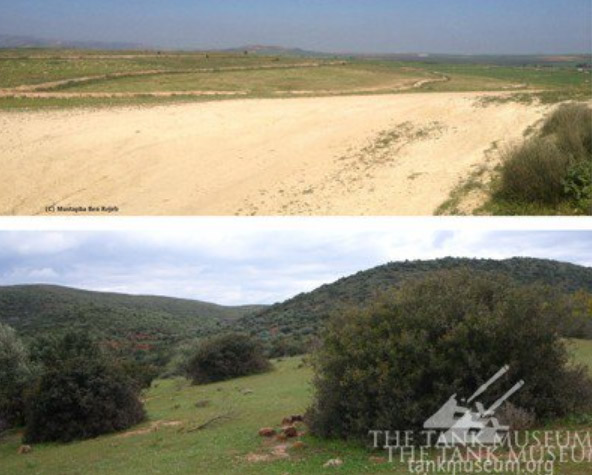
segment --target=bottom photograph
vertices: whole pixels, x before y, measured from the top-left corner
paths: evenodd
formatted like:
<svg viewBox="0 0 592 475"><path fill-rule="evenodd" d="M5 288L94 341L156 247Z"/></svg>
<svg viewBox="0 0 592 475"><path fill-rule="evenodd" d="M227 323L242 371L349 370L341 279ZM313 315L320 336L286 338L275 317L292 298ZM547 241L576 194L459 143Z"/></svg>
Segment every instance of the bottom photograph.
<svg viewBox="0 0 592 475"><path fill-rule="evenodd" d="M150 473L186 474L447 473L590 473L592 456L592 231L506 231L448 230L323 220L304 225L262 225L274 220L236 220L231 227L211 220L187 229L88 231L0 231L0 471L4 474L127 474Z"/></svg>

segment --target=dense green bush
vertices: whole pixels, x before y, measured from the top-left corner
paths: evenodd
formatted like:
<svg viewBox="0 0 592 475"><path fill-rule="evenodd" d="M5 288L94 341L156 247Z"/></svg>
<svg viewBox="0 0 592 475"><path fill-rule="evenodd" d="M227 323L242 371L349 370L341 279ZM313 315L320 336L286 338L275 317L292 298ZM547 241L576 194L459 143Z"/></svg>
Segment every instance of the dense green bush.
<svg viewBox="0 0 592 475"><path fill-rule="evenodd" d="M296 335L292 335L287 337L278 337L272 340L269 344L266 353L269 358L290 357L304 354L308 352L311 345L310 341L304 341Z"/></svg>
<svg viewBox="0 0 592 475"><path fill-rule="evenodd" d="M203 340L198 346L194 353L186 363L185 374L196 384L201 384L225 380L247 375L264 372L270 369L270 363L264 356L261 345L249 336L240 334L227 334Z"/></svg>
<svg viewBox="0 0 592 475"><path fill-rule="evenodd" d="M585 206L592 202L592 160L588 161L582 161L574 163L569 166L565 177L562 182L565 194L579 203Z"/></svg>
<svg viewBox="0 0 592 475"><path fill-rule="evenodd" d="M103 355L99 347L86 335L73 333L56 340L38 356L44 367L41 375L30 390L27 396L25 442L59 441L63 442L94 437L103 434L125 429L142 421L146 415L139 399L139 387L116 362Z"/></svg>
<svg viewBox="0 0 592 475"><path fill-rule="evenodd" d="M333 316L328 325L321 348L313 356L315 396L307 415L313 432L324 437L365 438L369 430L419 430L426 419L454 394L467 398L506 363L512 369L481 401L487 406L521 378L527 383L512 399L514 406L533 413L539 420L590 409L592 405L592 383L584 368L570 366L568 354L558 333L561 321L570 311L563 297L549 288L540 286L519 286L507 278L490 274L477 274L464 270L436 272L416 281L407 282L399 291L385 295L365 309L355 309Z"/></svg>
<svg viewBox="0 0 592 475"><path fill-rule="evenodd" d="M127 359L122 359L119 363L120 367L129 378L134 381L139 388L144 389L150 388L153 382L159 375L160 370L157 366L150 364Z"/></svg>
<svg viewBox="0 0 592 475"><path fill-rule="evenodd" d="M578 291L566 297L569 308L569 316L562 322L561 331L561 335L569 338L592 339L592 294L584 291Z"/></svg>
<svg viewBox="0 0 592 475"><path fill-rule="evenodd" d="M0 432L5 429L15 424L23 422L24 405L23 394L26 384L30 382L33 374L32 368L26 348L15 332L11 327L0 324Z"/></svg>
<svg viewBox="0 0 592 475"><path fill-rule="evenodd" d="M31 342L30 347L31 358L35 363L44 367L51 367L72 359L80 358L90 360L102 358L104 355L99 346L91 335L85 332L76 331L72 331L64 334L49 333L40 335Z"/></svg>
<svg viewBox="0 0 592 475"><path fill-rule="evenodd" d="M583 104L567 104L559 107L545 122L540 133L521 145L507 150L504 156L499 180L494 195L494 200L504 200L508 202L556 206L560 203L568 201L583 213L592 213L592 109Z"/></svg>

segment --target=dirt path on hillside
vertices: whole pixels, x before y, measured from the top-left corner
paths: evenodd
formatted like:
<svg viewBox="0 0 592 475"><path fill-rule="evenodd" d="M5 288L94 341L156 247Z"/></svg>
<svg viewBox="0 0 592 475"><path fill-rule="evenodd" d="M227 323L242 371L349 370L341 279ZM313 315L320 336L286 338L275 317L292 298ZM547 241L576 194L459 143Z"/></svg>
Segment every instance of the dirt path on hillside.
<svg viewBox="0 0 592 475"><path fill-rule="evenodd" d="M174 74L188 71L141 71L132 73L117 73L109 75L83 77L32 85L26 85L8 89L0 89L0 98L39 98L43 99L102 98L162 97L189 96L237 96L248 95L250 91L246 90L230 91L219 91L205 90L136 92L94 92L90 91L78 92L65 92L60 89L95 81L138 76L166 74ZM450 77L437 73L432 73L435 77L418 80L404 80L398 79L395 83L372 87L360 88L325 90L292 90L275 92L276 96L323 95L341 95L386 92L395 93L420 88L428 84L450 81ZM243 67L220 69L226 71L251 70L261 69L308 68L318 67L322 65L314 62L292 66L264 66L257 68ZM189 72L211 72L214 70L194 70ZM335 63L325 63L325 65L335 65Z"/></svg>
<svg viewBox="0 0 592 475"><path fill-rule="evenodd" d="M236 91L204 91L200 90L176 91L132 92L48 92L26 91L21 92L0 90L0 97L55 99L90 98L122 98L145 97L164 97L187 96L199 97L204 96L246 96L251 92L246 90ZM418 81L398 81L393 84L364 88L325 90L298 90L278 91L274 93L277 97L286 96L320 96L366 94L385 92L390 93L401 92L420 88L425 85L450 80L445 76L444 78L426 79Z"/></svg>
<svg viewBox="0 0 592 475"><path fill-rule="evenodd" d="M420 88L426 85L450 81L450 77L436 73L432 73L436 76L431 78L399 81L393 84L370 87L345 89L341 90L337 89L332 90L328 89L324 90L301 90L279 91L274 94L280 95L327 95L360 94L384 92L402 92Z"/></svg>
<svg viewBox="0 0 592 475"><path fill-rule="evenodd" d="M397 95L245 100L147 107L41 112L2 112L0 116L0 214L63 214L68 207L80 207L80 214L103 214L111 211L131 215L431 215L453 188L484 160L485 151L497 140L501 147L505 141L520 139L524 130L541 118L547 108L513 103L482 105L479 100L485 93L416 93Z"/></svg>
<svg viewBox="0 0 592 475"><path fill-rule="evenodd" d="M27 93L40 92L49 93L51 90L80 85L92 82L116 79L149 76L179 74L227 72L287 69L294 69L317 68L323 66L328 66L345 65L346 63L342 61L337 62L336 61L322 63L318 62L311 62L288 64L275 64L251 66L235 66L211 68L183 69L162 70L157 69L123 72L118 72L106 74L77 77L28 85L23 85L11 88L0 89L0 97L22 97L22 93ZM84 95L88 95L88 93L80 93Z"/></svg>
<svg viewBox="0 0 592 475"><path fill-rule="evenodd" d="M165 91L143 92L10 92L0 91L0 97L46 99L100 98L122 98L145 97L153 97L198 96L241 96L248 95L249 91L212 91L191 90L187 91Z"/></svg>

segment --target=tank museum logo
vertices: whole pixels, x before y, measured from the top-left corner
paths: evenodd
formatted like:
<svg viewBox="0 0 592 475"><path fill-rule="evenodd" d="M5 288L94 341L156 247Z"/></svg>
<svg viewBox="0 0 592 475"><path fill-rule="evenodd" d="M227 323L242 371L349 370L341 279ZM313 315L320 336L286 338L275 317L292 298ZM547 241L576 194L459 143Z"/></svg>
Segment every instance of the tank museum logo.
<svg viewBox="0 0 592 475"><path fill-rule="evenodd" d="M456 394L451 397L437 412L424 423L424 429L442 431L437 440L438 445L443 446L460 445L493 445L502 443L509 433L510 426L501 426L495 417L495 413L511 396L522 388L525 383L521 380L487 409L485 409L482 403L478 402L477 398L486 392L488 388L510 370L509 366L505 366L477 390L464 404L469 405L474 404L476 409L472 410L468 407L459 406Z"/></svg>
<svg viewBox="0 0 592 475"><path fill-rule="evenodd" d="M526 431L512 431L510 426L499 422L496 414L510 398L525 386L525 381L521 380L496 399L487 408L482 402L485 392L495 397L494 386L511 368L506 365L481 386L468 398L459 400L454 393L436 412L425 420L422 431L382 430L370 430L374 448L387 450L389 462L406 465L409 473L535 473L554 474L559 464L569 464L591 468L592 460L592 443L590 431L552 431L548 430ZM505 424L512 424L513 420L504 420Z"/></svg>

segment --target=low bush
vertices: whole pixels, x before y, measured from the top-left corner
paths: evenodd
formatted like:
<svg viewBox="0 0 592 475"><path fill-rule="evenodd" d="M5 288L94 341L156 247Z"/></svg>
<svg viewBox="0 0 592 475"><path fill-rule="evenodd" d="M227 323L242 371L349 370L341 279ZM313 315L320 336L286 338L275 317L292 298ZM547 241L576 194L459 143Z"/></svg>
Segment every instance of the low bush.
<svg viewBox="0 0 592 475"><path fill-rule="evenodd" d="M527 210L532 208L533 204L556 208L561 204L568 204L575 212L592 214L592 109L583 104L567 104L559 107L545 122L539 134L520 145L507 150L504 154L499 176L493 194L493 203L503 208L516 210L516 204L522 203Z"/></svg>
<svg viewBox="0 0 592 475"><path fill-rule="evenodd" d="M479 274L463 269L437 272L415 281L406 282L400 290L385 295L365 309L352 309L332 317L324 334L321 348L313 355L314 379L314 399L307 416L312 432L322 437L355 438L365 439L369 430L421 430L424 421L433 414L454 394L467 398L504 365L510 365L510 371L479 399L486 407L522 378L527 383L510 401L541 420L587 411L592 407L592 383L586 369L571 365L563 340L558 336L561 321L571 311L564 298L549 288L540 286L520 286L505 277L485 273Z"/></svg>
<svg viewBox="0 0 592 475"><path fill-rule="evenodd" d="M549 139L533 139L516 148L507 150L503 156L504 164L501 170L500 179L500 187L497 193L502 199L531 202L540 202L548 204L556 204L565 199L564 188L564 182L569 166L569 158Z"/></svg>
<svg viewBox="0 0 592 475"><path fill-rule="evenodd" d="M295 336L290 336L288 337L279 337L272 340L266 352L268 357L271 358L290 357L304 354L308 352L311 345L310 341L305 342Z"/></svg>
<svg viewBox="0 0 592 475"><path fill-rule="evenodd" d="M41 356L44 366L41 375L29 391L26 403L26 419L25 442L30 443L53 441L68 442L74 440L91 438L103 434L122 430L140 422L145 418L145 413L139 397L139 387L118 364L103 355L99 347L87 335L74 333L55 340L52 348L47 348Z"/></svg>
<svg viewBox="0 0 592 475"><path fill-rule="evenodd" d="M133 380L140 389L146 389L151 387L152 383L159 375L160 370L157 366L146 363L136 361L127 359L123 359L118 364L126 375L132 380Z"/></svg>
<svg viewBox="0 0 592 475"><path fill-rule="evenodd" d="M592 149L592 111L586 104L577 104L573 103L563 105L556 109L552 115L548 118L542 128L541 133L541 137L552 137L555 141L559 149L573 161L582 161L591 159Z"/></svg>
<svg viewBox="0 0 592 475"><path fill-rule="evenodd" d="M192 380L194 384L202 384L225 380L247 375L265 372L271 368L269 361L264 356L263 349L257 341L246 335L238 334L227 334L204 340L198 344L197 348L186 364L185 371L188 378Z"/></svg>
<svg viewBox="0 0 592 475"><path fill-rule="evenodd" d="M571 164L568 168L565 177L562 182L565 195L576 201L581 208L586 209L592 209L592 160L588 161L582 161Z"/></svg>

